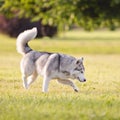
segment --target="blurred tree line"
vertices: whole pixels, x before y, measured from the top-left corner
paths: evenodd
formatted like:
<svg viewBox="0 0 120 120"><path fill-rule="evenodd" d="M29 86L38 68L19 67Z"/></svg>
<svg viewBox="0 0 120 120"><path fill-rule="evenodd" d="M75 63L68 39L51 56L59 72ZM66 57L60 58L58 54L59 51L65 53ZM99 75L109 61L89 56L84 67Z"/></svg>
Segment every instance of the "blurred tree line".
<svg viewBox="0 0 120 120"><path fill-rule="evenodd" d="M29 28L27 24L31 24L31 26L38 26L39 28L39 34L41 34L41 36L47 35L49 36L53 36L57 31L58 30L63 30L71 28L73 25L82 27L86 30L92 30L101 27L108 27L112 30L115 30L115 28L120 27L120 0L13 0L15 1L9 0L1 0L0 3L0 10L5 17L4 19L8 20L8 18L18 25L18 28L16 26L16 30L20 29L19 32L21 32L21 28L22 26L26 26L26 28ZM47 32L52 32L48 35ZM3 15L2 18L3 20Z"/></svg>

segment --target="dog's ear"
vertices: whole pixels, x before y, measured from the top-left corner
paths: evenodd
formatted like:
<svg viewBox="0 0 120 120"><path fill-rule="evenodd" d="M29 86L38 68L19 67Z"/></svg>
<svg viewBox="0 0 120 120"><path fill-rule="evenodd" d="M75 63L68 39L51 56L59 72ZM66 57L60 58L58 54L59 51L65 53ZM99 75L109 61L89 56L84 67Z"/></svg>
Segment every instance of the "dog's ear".
<svg viewBox="0 0 120 120"><path fill-rule="evenodd" d="M76 64L79 64L83 62L84 58L82 56L81 58L76 60Z"/></svg>
<svg viewBox="0 0 120 120"><path fill-rule="evenodd" d="M80 58L83 63L84 58L82 57Z"/></svg>

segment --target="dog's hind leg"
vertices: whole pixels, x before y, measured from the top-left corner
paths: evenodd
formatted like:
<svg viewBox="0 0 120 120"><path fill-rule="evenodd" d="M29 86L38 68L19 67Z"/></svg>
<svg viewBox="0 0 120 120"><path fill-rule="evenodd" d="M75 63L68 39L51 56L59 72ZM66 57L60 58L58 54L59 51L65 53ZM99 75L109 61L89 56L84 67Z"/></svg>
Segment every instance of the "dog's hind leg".
<svg viewBox="0 0 120 120"><path fill-rule="evenodd" d="M36 71L34 71L32 75L29 77L28 78L28 79L27 83L28 87L35 81L38 75Z"/></svg>
<svg viewBox="0 0 120 120"><path fill-rule="evenodd" d="M27 76L23 74L22 77L23 83L23 87L27 89L28 87L27 80Z"/></svg>
<svg viewBox="0 0 120 120"><path fill-rule="evenodd" d="M76 92L78 92L79 91L75 84L70 80L62 79L60 79L56 80L60 83L71 86L74 90Z"/></svg>
<svg viewBox="0 0 120 120"><path fill-rule="evenodd" d="M24 57L21 61L20 65L21 69L22 77L23 83L23 87L27 89L28 88L28 84L27 81L28 77L32 75L35 70L35 66L34 61L33 61L29 59L26 58L28 57Z"/></svg>

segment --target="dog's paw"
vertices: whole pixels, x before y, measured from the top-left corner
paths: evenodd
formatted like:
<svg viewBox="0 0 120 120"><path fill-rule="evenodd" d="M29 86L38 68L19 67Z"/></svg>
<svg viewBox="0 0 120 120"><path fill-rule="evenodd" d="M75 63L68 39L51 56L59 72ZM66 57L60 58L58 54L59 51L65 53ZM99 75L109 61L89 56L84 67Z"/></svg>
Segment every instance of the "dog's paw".
<svg viewBox="0 0 120 120"><path fill-rule="evenodd" d="M26 89L28 89L29 86L28 85L23 83L23 87Z"/></svg>
<svg viewBox="0 0 120 120"><path fill-rule="evenodd" d="M79 92L79 90L78 89L74 89L75 92Z"/></svg>

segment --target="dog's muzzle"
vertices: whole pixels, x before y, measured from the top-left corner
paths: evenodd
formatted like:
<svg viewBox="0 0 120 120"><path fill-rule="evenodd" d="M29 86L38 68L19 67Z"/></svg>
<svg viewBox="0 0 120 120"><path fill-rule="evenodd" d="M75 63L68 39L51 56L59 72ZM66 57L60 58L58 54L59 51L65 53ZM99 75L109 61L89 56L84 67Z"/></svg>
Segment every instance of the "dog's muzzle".
<svg viewBox="0 0 120 120"><path fill-rule="evenodd" d="M85 77L82 81L78 76L77 79L81 82L86 82L86 81Z"/></svg>

